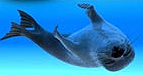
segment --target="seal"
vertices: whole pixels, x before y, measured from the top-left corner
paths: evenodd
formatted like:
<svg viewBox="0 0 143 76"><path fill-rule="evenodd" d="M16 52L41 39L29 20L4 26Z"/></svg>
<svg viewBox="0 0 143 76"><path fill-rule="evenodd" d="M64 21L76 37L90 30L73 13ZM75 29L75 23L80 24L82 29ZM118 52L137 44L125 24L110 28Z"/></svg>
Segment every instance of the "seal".
<svg viewBox="0 0 143 76"><path fill-rule="evenodd" d="M82 3L84 4L78 4L79 7L82 8L86 10L86 13L89 18L91 22L91 23L82 29L72 34L60 34L57 29L58 27L57 25L52 33L46 31L40 26L39 25L31 16L24 12L20 10L17 11L20 13L21 19L20 25L16 23L12 22L12 24L11 31L4 36L1 40L17 36L25 36L30 39L37 44L43 49L48 52L48 53L65 62L74 65L84 67L94 68L97 67L102 66L106 69L110 71L117 71L122 69L128 65L134 58L135 57L135 53L133 48L128 38L116 27L112 25L99 16L92 5ZM26 28L33 28L33 30L29 30Z"/></svg>

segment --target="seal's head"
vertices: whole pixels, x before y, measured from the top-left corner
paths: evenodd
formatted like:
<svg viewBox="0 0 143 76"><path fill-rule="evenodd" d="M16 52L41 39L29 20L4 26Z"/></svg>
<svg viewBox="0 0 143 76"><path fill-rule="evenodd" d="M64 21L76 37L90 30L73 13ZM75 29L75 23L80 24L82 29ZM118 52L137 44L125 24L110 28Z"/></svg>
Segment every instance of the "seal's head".
<svg viewBox="0 0 143 76"><path fill-rule="evenodd" d="M101 63L107 70L112 71L117 71L122 69L128 65L134 58L135 55L134 50L129 43L130 42L126 42L122 43L113 43L107 46L106 50L104 49L105 50L101 52L103 53L99 53L98 56L99 60Z"/></svg>

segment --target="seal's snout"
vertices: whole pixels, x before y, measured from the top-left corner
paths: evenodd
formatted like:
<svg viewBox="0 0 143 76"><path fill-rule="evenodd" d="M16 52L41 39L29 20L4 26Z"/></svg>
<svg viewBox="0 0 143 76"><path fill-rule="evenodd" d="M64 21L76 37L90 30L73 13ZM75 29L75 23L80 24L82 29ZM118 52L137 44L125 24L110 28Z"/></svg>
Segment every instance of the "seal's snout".
<svg viewBox="0 0 143 76"><path fill-rule="evenodd" d="M119 58L120 57L124 54L125 50L124 48L118 46L114 46L112 50L112 55L111 56L115 58Z"/></svg>
<svg viewBox="0 0 143 76"><path fill-rule="evenodd" d="M134 59L135 55L134 50L131 46L130 44L125 44L127 45L123 45L113 46L111 50L112 51L111 54L111 58L110 56L106 57L105 56L103 61L103 58L101 61L104 67L108 70L113 71L117 71L123 69L125 67Z"/></svg>

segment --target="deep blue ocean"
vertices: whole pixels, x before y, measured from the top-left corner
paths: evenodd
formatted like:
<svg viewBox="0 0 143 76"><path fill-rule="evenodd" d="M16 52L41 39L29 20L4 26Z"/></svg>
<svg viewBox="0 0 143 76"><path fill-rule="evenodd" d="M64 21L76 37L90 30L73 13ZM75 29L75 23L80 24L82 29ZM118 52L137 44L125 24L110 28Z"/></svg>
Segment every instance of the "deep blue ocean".
<svg viewBox="0 0 143 76"><path fill-rule="evenodd" d="M43 50L33 42L27 38L22 36L18 37L14 37L3 41L0 41L0 76L143 76L143 21L143 1L139 0L116 0L88 1L81 0L67 1L55 1L50 0L38 1L29 1L7 0L0 0L0 37L2 37L9 31L11 26L11 22L21 23L20 22L20 17L17 11L18 9L26 12L32 16L37 22L39 24L45 29L51 32L53 32L54 27L58 24L59 26L59 31L62 33L72 33L77 31L89 24L90 22L88 18L85 13L85 10L81 9L76 5L79 3L88 3L94 5L94 6L97 11L104 19L120 29L125 34L127 35L131 42L133 42L133 46L135 50L136 55L135 58L131 64L125 68L121 70L116 72L112 72L108 71L102 67L94 68L85 68L71 65L61 61L50 55L46 52Z"/></svg>

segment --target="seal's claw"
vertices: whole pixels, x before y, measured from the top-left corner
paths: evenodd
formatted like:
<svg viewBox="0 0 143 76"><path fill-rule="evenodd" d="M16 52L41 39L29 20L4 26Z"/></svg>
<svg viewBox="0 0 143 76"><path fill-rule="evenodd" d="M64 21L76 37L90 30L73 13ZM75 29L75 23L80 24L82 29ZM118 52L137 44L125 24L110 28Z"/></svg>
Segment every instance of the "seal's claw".
<svg viewBox="0 0 143 76"><path fill-rule="evenodd" d="M78 4L79 7L85 9L89 9L93 8L93 5L82 3L84 4Z"/></svg>

